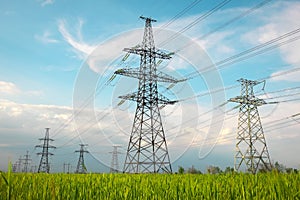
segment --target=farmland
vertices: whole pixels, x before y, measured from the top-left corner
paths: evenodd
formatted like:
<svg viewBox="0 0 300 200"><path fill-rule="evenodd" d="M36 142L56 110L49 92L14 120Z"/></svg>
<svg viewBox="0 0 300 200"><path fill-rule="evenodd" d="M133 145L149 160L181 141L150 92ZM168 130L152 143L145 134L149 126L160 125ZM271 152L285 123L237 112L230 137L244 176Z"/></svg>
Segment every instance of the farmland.
<svg viewBox="0 0 300 200"><path fill-rule="evenodd" d="M45 174L23 173L11 173L2 173L2 177L0 183L0 198L3 199L62 199L300 199L300 174L293 173L291 174L278 173L274 172L270 173L260 173L255 175L238 173L236 174L220 174L216 175L204 174L109 174Z"/></svg>

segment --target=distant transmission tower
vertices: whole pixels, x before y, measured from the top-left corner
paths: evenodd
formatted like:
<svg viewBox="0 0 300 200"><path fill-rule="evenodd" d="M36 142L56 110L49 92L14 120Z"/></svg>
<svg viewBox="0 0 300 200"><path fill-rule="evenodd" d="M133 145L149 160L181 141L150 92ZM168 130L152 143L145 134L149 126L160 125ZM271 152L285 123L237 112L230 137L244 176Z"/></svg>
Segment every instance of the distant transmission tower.
<svg viewBox="0 0 300 200"><path fill-rule="evenodd" d="M49 156L49 155L53 155L53 153L50 153L49 150L51 148L57 148L54 146L49 145L49 141L54 141L54 140L49 138L49 129L51 128L46 128L46 130L45 137L38 140L43 141L43 145L36 145L36 148L42 148L42 152L37 153L37 155L41 155L41 158L40 163L38 169L38 173L42 172L49 173L50 169L50 165L48 160Z"/></svg>
<svg viewBox="0 0 300 200"><path fill-rule="evenodd" d="M258 107L267 103L264 100L256 98L254 94L253 87L263 82L264 81L255 81L243 79L238 80L241 84L241 95L230 99L229 101L238 103L240 104L239 113L238 127L236 148L235 161L235 170L238 171L242 165L245 165L247 171L254 174L261 168L267 170L271 170L272 166L271 165L269 153L267 147L261 122L257 106Z"/></svg>
<svg viewBox="0 0 300 200"><path fill-rule="evenodd" d="M20 157L16 163L17 167L16 171L17 169L17 172L21 172L21 169L22 165L21 167L22 163L22 158L20 155Z"/></svg>
<svg viewBox="0 0 300 200"><path fill-rule="evenodd" d="M86 173L87 171L87 169L84 163L84 153L90 153L86 150L84 150L84 147L88 145L86 144L80 144L81 147L80 150L76 150L75 152L79 152L80 153L78 162L77 167L75 173Z"/></svg>
<svg viewBox="0 0 300 200"><path fill-rule="evenodd" d="M121 147L118 145L114 145L113 147L113 151L109 153L113 154L112 155L112 159L111 164L110 173L118 173L119 171L119 165L118 158L118 154L122 152L118 152L118 147Z"/></svg>
<svg viewBox="0 0 300 200"><path fill-rule="evenodd" d="M69 174L70 173L70 169L71 165L70 163L63 163L63 173L68 173Z"/></svg>
<svg viewBox="0 0 300 200"><path fill-rule="evenodd" d="M20 158L16 161L15 162L13 165L13 172L21 172L21 168L22 158L20 155Z"/></svg>
<svg viewBox="0 0 300 200"><path fill-rule="evenodd" d="M25 156L24 154L24 159L21 160L25 162L23 162L24 165L23 172L27 173L28 171L29 173L29 167L30 161L33 159L30 159L30 156L28 150Z"/></svg>
<svg viewBox="0 0 300 200"><path fill-rule="evenodd" d="M167 54L155 48L151 23L157 21L153 19L140 16L141 19L145 20L145 27L142 45L131 48L125 48L124 51L135 54L140 56L140 68L131 68L119 69L114 73L117 74L139 79L138 91L134 93L118 97L127 100L137 101L137 106L130 138L125 161L123 171L129 173L154 173L161 172L172 173L172 171L164 130L162 124L159 108L159 104L164 105L176 103L178 101L171 101L162 95L158 93L157 82L163 82L176 83L184 80L178 80L162 72L157 72L157 66L162 60L156 62L156 58L163 59L170 59L173 53Z"/></svg>

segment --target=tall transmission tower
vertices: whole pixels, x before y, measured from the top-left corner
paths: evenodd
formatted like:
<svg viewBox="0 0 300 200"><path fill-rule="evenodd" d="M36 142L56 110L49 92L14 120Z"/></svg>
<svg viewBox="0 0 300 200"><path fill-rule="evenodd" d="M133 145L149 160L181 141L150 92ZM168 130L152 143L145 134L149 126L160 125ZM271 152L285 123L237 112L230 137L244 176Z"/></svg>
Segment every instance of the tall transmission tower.
<svg viewBox="0 0 300 200"><path fill-rule="evenodd" d="M234 165L236 171L239 171L242 166L245 166L247 171L254 174L261 168L267 170L271 170L272 166L271 165L269 153L267 148L266 141L259 114L257 107L267 103L262 99L257 98L254 94L253 87L261 83L264 83L264 81L255 81L243 79L238 80L241 84L241 95L230 99L229 101L238 103L240 104L237 137L236 149Z"/></svg>
<svg viewBox="0 0 300 200"><path fill-rule="evenodd" d="M42 152L37 153L37 155L41 155L40 163L38 169L38 173L42 172L49 173L50 170L49 157L50 156L55 154L49 152L49 149L53 148L57 148L56 147L49 144L50 142L55 140L49 138L49 129L51 128L45 128L46 130L45 137L38 140L43 141L43 145L36 145L36 148L42 148Z"/></svg>
<svg viewBox="0 0 300 200"><path fill-rule="evenodd" d="M76 150L75 152L79 152L80 153L78 162L77 167L75 173L86 173L87 171L87 169L84 163L84 153L90 153L86 150L84 150L84 147L88 145L86 144L80 144L80 148L81 146L80 150Z"/></svg>
<svg viewBox="0 0 300 200"><path fill-rule="evenodd" d="M112 154L112 159L111 164L110 173L118 173L119 171L119 167L118 154L122 152L120 152L118 151L118 147L120 147L120 145L113 145L113 150L112 152L108 152Z"/></svg>
<svg viewBox="0 0 300 200"><path fill-rule="evenodd" d="M136 54L140 56L140 68L126 68L115 71L115 74L136 78L139 80L138 91L124 96L120 96L121 99L136 101L137 105L132 130L128 145L123 171L129 173L154 173L161 172L172 173L171 165L164 131L162 124L159 105L175 104L178 101L171 101L158 92L157 82L161 82L176 83L185 80L177 80L171 76L157 71L158 62L160 62L164 59L170 59L173 53L165 53L155 48L151 23L157 21L153 19L140 16L141 19L145 20L144 36L143 37L142 45L131 48L125 48L124 51L130 53ZM161 61L156 62L156 58L161 59Z"/></svg>
<svg viewBox="0 0 300 200"><path fill-rule="evenodd" d="M23 172L27 173L28 171L29 173L29 167L30 161L33 159L30 159L30 156L28 150L25 156L24 154L24 158L22 160L24 165Z"/></svg>

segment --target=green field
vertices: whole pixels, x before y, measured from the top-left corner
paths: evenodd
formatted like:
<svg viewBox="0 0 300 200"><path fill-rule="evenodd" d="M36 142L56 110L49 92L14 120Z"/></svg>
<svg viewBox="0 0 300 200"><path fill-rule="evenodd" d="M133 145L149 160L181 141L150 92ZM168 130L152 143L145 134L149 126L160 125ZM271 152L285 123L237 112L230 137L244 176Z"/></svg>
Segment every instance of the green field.
<svg viewBox="0 0 300 200"><path fill-rule="evenodd" d="M53 199L59 199L63 200L68 199L183 199L259 199L300 199L300 174L284 174L283 173L263 173L255 175L249 174L220 174L216 175L202 174L141 174L76 174L48 174L14 173L16 174L3 173L4 178L2 177L0 183L0 195L1 199L36 199L40 200Z"/></svg>

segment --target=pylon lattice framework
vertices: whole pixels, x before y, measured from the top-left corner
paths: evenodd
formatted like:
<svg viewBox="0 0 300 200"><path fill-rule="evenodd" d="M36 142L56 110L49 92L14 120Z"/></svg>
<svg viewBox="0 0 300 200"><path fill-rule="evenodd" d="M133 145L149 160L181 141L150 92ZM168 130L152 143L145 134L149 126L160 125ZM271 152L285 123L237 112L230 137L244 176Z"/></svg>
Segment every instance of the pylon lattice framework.
<svg viewBox="0 0 300 200"><path fill-rule="evenodd" d="M172 170L167 145L164 130L162 124L161 117L159 109L159 105L173 104L177 101L172 101L160 94L158 92L157 82L177 83L184 80L177 80L171 76L157 71L157 67L156 58L163 60L171 58L172 53L167 54L155 48L151 23L157 21L150 18L140 17L141 19L145 20L145 25L142 45L131 48L126 48L123 50L129 53L140 55L140 68L131 68L119 69L114 73L117 74L139 79L138 92L118 97L127 100L137 101L137 105L132 130L128 145L123 171L129 173L154 173L161 172L172 173Z"/></svg>
<svg viewBox="0 0 300 200"><path fill-rule="evenodd" d="M111 173L118 173L119 171L119 167L118 154L122 152L120 152L118 151L118 147L121 147L117 145L114 145L113 147L113 151L109 153L113 154L112 155L112 158L110 170Z"/></svg>
<svg viewBox="0 0 300 200"><path fill-rule="evenodd" d="M46 128L46 130L45 137L38 140L43 141L43 145L36 145L36 148L42 148L42 152L37 153L37 155L41 155L40 163L38 169L38 173L42 172L49 173L50 171L49 155L50 156L54 155L54 154L49 152L49 149L53 148L57 148L56 147L49 144L50 141L54 141L54 140L49 138L49 132L50 128Z"/></svg>
<svg viewBox="0 0 300 200"><path fill-rule="evenodd" d="M25 173L29 172L29 165L32 160L31 158L30 160L30 156L28 150L25 156L24 154L24 159L21 160L24 161L24 165L23 172L27 172Z"/></svg>
<svg viewBox="0 0 300 200"><path fill-rule="evenodd" d="M269 153L267 148L266 141L259 114L257 107L267 103L263 100L255 97L253 89L254 86L263 82L255 81L243 79L238 80L241 84L241 95L230 99L229 101L238 103L240 104L237 137L236 149L234 165L236 171L239 171L243 165L246 167L246 171L252 173L256 173L260 169L271 170L272 166L271 165Z"/></svg>
<svg viewBox="0 0 300 200"><path fill-rule="evenodd" d="M81 173L79 174L87 173L87 169L84 163L84 153L89 153L88 151L83 148L88 145L86 144L80 144L80 148L81 146L80 150L77 150L75 151L76 153L79 152L79 158L77 166L75 173Z"/></svg>

